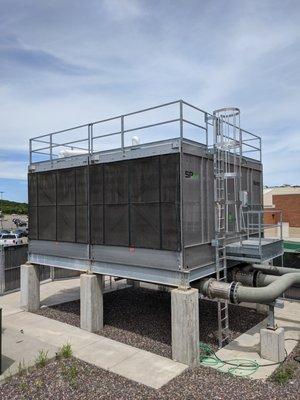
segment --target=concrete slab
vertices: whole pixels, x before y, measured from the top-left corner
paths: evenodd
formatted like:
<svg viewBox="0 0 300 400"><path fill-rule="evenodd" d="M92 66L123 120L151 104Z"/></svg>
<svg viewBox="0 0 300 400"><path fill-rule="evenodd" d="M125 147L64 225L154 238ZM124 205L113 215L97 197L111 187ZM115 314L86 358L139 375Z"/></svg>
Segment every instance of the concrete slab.
<svg viewBox="0 0 300 400"><path fill-rule="evenodd" d="M257 361L259 365L265 365L257 369L253 374L249 375L249 378L254 379L266 379L274 372L278 365L267 365L273 363L270 361L260 357L260 329L266 328L267 324L267 319L266 319L240 336L215 354L222 360L243 359L249 359ZM282 309L275 308L275 320L278 327L283 327L285 331L285 339L290 338L300 340L300 303L295 301L284 301L284 308ZM285 343L285 347L288 354L290 354L298 342L286 339ZM214 368L227 373L230 367L225 364L222 368L221 364L217 364Z"/></svg>
<svg viewBox="0 0 300 400"><path fill-rule="evenodd" d="M42 350L47 352L47 358L53 358L58 349L58 348L47 343L15 330L7 328L5 328L3 334L3 346L4 354L2 375L0 375L0 382L6 378L17 373L24 365L26 368L35 364L35 361L39 351Z"/></svg>
<svg viewBox="0 0 300 400"><path fill-rule="evenodd" d="M114 366L119 364L123 361L131 357L139 351L137 348L115 341L99 336L99 340L91 344L79 349L74 352L75 357L77 357L85 361L93 364L101 368L109 370Z"/></svg>
<svg viewBox="0 0 300 400"><path fill-rule="evenodd" d="M26 366L33 365L39 349L47 350L49 357L53 357L60 346L69 342L72 347L75 357L104 369L106 369L125 377L154 388L159 388L188 368L186 365L153 354L83 330L79 328L35 314L29 313L19 309L19 293L11 293L0 298L0 305L3 309L3 324L5 332L5 337L3 345L4 360L6 371L0 378L0 382L7 373L12 374L18 372L19 362L24 362ZM44 305L57 304L56 301L68 301L73 296L78 295L79 285L79 278L67 280L51 282L41 285L41 299ZM107 290L111 290L108 286Z"/></svg>
<svg viewBox="0 0 300 400"><path fill-rule="evenodd" d="M187 365L175 362L171 360L152 353L149 353L138 350L135 354L114 366L109 369L111 371L127 378L138 382L156 389L160 388L176 376L180 374L187 369Z"/></svg>

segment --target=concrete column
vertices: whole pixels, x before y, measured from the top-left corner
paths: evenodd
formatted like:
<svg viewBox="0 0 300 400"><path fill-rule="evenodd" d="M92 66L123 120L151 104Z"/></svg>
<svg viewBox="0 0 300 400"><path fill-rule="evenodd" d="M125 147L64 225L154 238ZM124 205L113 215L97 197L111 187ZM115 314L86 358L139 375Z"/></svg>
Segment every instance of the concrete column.
<svg viewBox="0 0 300 400"><path fill-rule="evenodd" d="M264 328L260 330L260 335L261 357L274 362L282 362L285 357L284 334L284 328L278 328L274 330Z"/></svg>
<svg viewBox="0 0 300 400"><path fill-rule="evenodd" d="M21 280L20 287L21 285L20 300L20 307L26 311L33 312L38 310L40 306L40 287L38 266L30 264L21 265Z"/></svg>
<svg viewBox="0 0 300 400"><path fill-rule="evenodd" d="M131 285L135 288L139 288L140 286L140 281L133 280L131 279L127 279L127 284L130 285Z"/></svg>
<svg viewBox="0 0 300 400"><path fill-rule="evenodd" d="M172 356L173 360L186 364L190 366L195 366L199 364L199 306L198 289L192 289L184 290L178 289L173 289L171 292L171 303L172 325Z"/></svg>
<svg viewBox="0 0 300 400"><path fill-rule="evenodd" d="M80 326L81 328L90 332L97 332L103 328L103 275L95 274L81 274L80 279Z"/></svg>

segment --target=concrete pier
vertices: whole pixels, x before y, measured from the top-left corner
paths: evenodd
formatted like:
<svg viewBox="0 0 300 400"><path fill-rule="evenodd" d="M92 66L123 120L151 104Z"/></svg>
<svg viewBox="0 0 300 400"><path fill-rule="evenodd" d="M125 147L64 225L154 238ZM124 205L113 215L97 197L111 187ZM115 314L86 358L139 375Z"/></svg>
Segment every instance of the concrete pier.
<svg viewBox="0 0 300 400"><path fill-rule="evenodd" d="M127 284L130 285L131 285L135 288L140 288L140 281L133 280L131 279L127 279Z"/></svg>
<svg viewBox="0 0 300 400"><path fill-rule="evenodd" d="M184 290L178 289L173 289L171 292L171 303L172 325L172 358L174 360L193 367L199 364L199 306L198 289L192 289Z"/></svg>
<svg viewBox="0 0 300 400"><path fill-rule="evenodd" d="M278 328L274 330L264 328L260 330L260 343L261 349L260 354L262 358L275 362L282 362L285 358L285 349L284 332L284 328Z"/></svg>
<svg viewBox="0 0 300 400"><path fill-rule="evenodd" d="M80 326L81 328L90 332L97 332L103 328L103 275L97 274L81 274L80 279Z"/></svg>
<svg viewBox="0 0 300 400"><path fill-rule="evenodd" d="M21 277L20 300L20 307L26 311L31 312L37 311L40 306L40 287L38 266L30 264L21 265Z"/></svg>

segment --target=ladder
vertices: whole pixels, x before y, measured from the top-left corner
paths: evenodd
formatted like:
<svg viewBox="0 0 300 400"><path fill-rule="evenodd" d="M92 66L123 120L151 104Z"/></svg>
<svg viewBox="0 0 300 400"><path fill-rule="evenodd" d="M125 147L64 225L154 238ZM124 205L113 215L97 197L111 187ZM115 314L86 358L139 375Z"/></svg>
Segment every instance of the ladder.
<svg viewBox="0 0 300 400"><path fill-rule="evenodd" d="M239 109L233 108L223 108L214 112L214 149L213 153L214 171L214 194L215 216L215 237L213 241L215 248L215 264L216 280L226 282L227 280L227 269L226 246L231 239L241 238L241 210L240 203L241 181L242 143L240 124L240 114ZM228 301L219 298L218 303L218 344L220 349L227 344L229 339L229 326Z"/></svg>

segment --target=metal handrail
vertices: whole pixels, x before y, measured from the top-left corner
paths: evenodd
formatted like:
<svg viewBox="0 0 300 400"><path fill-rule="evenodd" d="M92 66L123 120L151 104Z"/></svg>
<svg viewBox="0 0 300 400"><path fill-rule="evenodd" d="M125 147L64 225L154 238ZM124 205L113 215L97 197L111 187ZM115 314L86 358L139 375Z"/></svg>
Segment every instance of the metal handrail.
<svg viewBox="0 0 300 400"><path fill-rule="evenodd" d="M30 164L34 163L33 156L39 154L48 156L50 161L55 157L59 157L59 154L54 154L52 150L60 147L84 151L91 156L95 152L95 141L99 139L120 135L120 147L116 145L115 149L120 148L125 152L125 135L130 132L140 131L155 127L179 122L179 126L178 135L173 135L176 140L178 138L183 139L185 134L184 129L184 125L190 125L200 130L204 136L203 140L199 139L199 143L204 143L208 148L209 142L209 135L213 133L209 131L211 125L208 120L215 118L215 116L189 103L182 100L178 100L124 114L100 120L53 132L41 135L31 138L29 142ZM179 105L179 113L177 118L155 122L151 124L139 125L129 129L125 129L125 124L127 117L133 116L168 107L174 105ZM239 128L242 134L251 136L242 140L242 144L248 148L242 153L252 152L250 153L259 152L258 161L261 161L261 138L250 132ZM102 134L94 134L94 127L98 126L105 123L120 120L120 129L114 132L105 132ZM57 134L69 133L76 130L84 128L83 138L71 140L64 142L60 142L57 138ZM184 115L185 108L196 110L203 120L203 125L197 121L191 121ZM257 139L259 142L258 146L248 144L249 141L256 141ZM46 146L37 148L33 147L38 143L42 143ZM84 143L81 148L76 144ZM257 159L254 156L249 158Z"/></svg>
<svg viewBox="0 0 300 400"><path fill-rule="evenodd" d="M282 210L268 210L262 209L260 210L243 210L243 216L242 220L244 224L243 229L245 231L247 240L254 236L258 234L258 245L260 255L262 252L262 240L264 237L264 231L268 229L275 228L279 228L280 232L279 239L281 240L283 239L282 226ZM279 222L275 224L263 224L263 216L268 213L279 214ZM258 215L258 222L253 222L253 217L250 223L249 216ZM246 215L246 220L244 219Z"/></svg>

